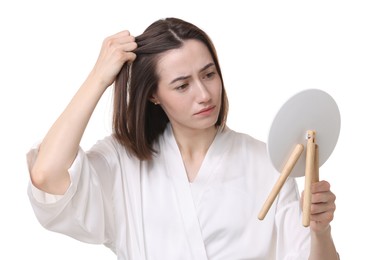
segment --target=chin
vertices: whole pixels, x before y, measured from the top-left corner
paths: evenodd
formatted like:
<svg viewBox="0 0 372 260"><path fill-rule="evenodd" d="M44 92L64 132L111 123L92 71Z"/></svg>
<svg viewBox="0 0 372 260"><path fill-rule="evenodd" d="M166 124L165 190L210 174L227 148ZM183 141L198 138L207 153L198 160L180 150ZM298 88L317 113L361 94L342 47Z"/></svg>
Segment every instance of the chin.
<svg viewBox="0 0 372 260"><path fill-rule="evenodd" d="M203 122L203 124L201 124L199 128L202 129L208 129L214 127L214 128L216 127L217 119L216 120L212 120L209 122Z"/></svg>

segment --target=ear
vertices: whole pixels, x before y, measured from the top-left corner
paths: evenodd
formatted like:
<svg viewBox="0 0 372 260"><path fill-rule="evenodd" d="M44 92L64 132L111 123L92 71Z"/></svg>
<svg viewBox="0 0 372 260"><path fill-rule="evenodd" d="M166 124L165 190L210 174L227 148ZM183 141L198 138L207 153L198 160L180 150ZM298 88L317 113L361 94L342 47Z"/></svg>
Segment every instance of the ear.
<svg viewBox="0 0 372 260"><path fill-rule="evenodd" d="M160 103L156 95L154 94L149 97L149 101L153 103L155 105L161 104Z"/></svg>

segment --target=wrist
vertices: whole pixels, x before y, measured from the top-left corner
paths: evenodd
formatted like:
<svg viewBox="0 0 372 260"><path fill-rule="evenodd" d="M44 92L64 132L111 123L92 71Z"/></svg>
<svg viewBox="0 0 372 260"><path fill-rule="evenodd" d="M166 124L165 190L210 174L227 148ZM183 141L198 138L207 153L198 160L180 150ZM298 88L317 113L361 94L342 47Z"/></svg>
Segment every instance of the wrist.
<svg viewBox="0 0 372 260"><path fill-rule="evenodd" d="M85 81L87 84L100 90L103 92L113 83L112 81L108 82L105 78L99 71L94 68L89 74Z"/></svg>

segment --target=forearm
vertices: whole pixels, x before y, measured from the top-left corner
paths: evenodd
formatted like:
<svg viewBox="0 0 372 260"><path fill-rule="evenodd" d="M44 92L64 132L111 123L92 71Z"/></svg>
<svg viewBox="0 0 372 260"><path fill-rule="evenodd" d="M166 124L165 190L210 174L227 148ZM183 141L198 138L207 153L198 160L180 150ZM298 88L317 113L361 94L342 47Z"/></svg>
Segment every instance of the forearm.
<svg viewBox="0 0 372 260"><path fill-rule="evenodd" d="M69 186L70 182L68 170L76 156L82 136L93 112L99 100L103 93L105 88L97 84L93 77L88 77L59 117L52 126L41 143L36 161L31 172L31 178L35 186L47 192L54 194L63 194Z"/></svg>
<svg viewBox="0 0 372 260"><path fill-rule="evenodd" d="M331 228L329 225L329 228L325 231L321 233L319 233L311 232L311 250L309 260L338 260L339 258L338 254L334 245L331 233Z"/></svg>
<svg viewBox="0 0 372 260"><path fill-rule="evenodd" d="M136 49L135 37L131 36L129 32L125 30L109 37L104 40L98 59L91 73L63 112L53 125L45 137L40 146L38 155L31 172L31 178L34 185L40 189L53 194L64 194L70 184L70 180L68 170L76 156L82 136L93 112L99 100L107 87L111 85L125 63L125 62L134 60L136 56L132 51Z"/></svg>

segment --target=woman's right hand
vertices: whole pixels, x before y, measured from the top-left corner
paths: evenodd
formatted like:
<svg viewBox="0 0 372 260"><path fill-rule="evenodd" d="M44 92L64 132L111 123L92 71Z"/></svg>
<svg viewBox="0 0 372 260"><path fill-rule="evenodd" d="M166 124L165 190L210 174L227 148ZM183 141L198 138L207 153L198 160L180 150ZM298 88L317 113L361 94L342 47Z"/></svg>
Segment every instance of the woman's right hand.
<svg viewBox="0 0 372 260"><path fill-rule="evenodd" d="M89 76L95 80L99 82L99 85L106 89L108 86L112 85L117 75L120 71L124 63L134 61L137 55L133 52L137 47L134 36L130 35L129 31L125 30L108 37L104 40L101 49L99 56L93 69Z"/></svg>

